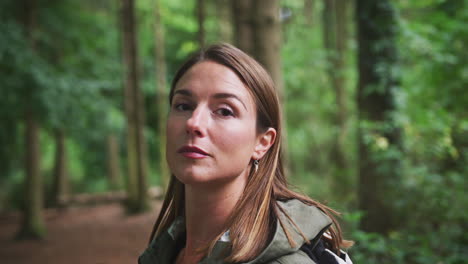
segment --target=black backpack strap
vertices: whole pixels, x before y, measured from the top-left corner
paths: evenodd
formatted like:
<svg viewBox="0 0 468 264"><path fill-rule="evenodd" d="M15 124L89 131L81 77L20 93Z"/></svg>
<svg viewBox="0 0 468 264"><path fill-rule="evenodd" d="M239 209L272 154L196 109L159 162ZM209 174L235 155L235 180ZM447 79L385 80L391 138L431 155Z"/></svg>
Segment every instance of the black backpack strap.
<svg viewBox="0 0 468 264"><path fill-rule="evenodd" d="M308 243L304 243L301 247L300 250L306 253L315 263L320 264L329 264L352 263L348 256L341 250L339 255L335 254L331 249L331 245L323 239L323 235L325 232L331 225L328 225L320 231L316 237Z"/></svg>
<svg viewBox="0 0 468 264"><path fill-rule="evenodd" d="M307 254L312 260L318 264L339 264L336 258L332 252L326 249L324 241L320 238L314 247L312 243L308 244L307 243L303 245L300 249L301 250Z"/></svg>

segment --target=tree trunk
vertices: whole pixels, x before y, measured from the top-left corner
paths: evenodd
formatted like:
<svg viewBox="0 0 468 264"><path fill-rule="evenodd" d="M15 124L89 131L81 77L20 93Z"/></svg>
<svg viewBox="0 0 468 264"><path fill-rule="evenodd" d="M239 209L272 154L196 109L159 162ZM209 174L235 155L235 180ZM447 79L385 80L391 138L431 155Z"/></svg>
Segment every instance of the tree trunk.
<svg viewBox="0 0 468 264"><path fill-rule="evenodd" d="M253 29L254 27L254 23L252 18L253 14L253 0L237 0L233 2L233 6L232 4L233 11L235 34L235 42L238 48L251 55L254 51L253 43L254 43L253 37L254 37Z"/></svg>
<svg viewBox="0 0 468 264"><path fill-rule="evenodd" d="M358 0L356 10L358 41L358 57L359 79L358 85L359 137L359 206L365 213L361 223L362 229L366 231L386 233L396 226L395 217L397 213L392 203L395 199L395 191L399 183L400 171L399 153L394 151L399 151L399 129L391 118L391 113L395 110L394 91L399 81L392 70L396 63L397 58L395 43L396 28L395 13L390 0L375 1L371 0Z"/></svg>
<svg viewBox="0 0 468 264"><path fill-rule="evenodd" d="M253 49L252 54L256 60L260 62L270 74L275 84L280 100L281 105L284 101L283 80L282 75L281 48L282 40L281 35L280 8L280 0L255 0L251 2L251 8L253 12L251 16L251 20L253 23ZM284 162L283 166L287 174L289 169L288 162L286 134L286 124L283 129L282 152ZM285 114L283 109L282 116L286 115Z"/></svg>
<svg viewBox="0 0 468 264"><path fill-rule="evenodd" d="M107 137L107 174L109 182L110 187L112 190L116 190L120 189L121 183L120 177L119 144L117 138L115 134L109 134Z"/></svg>
<svg viewBox="0 0 468 264"><path fill-rule="evenodd" d="M45 236L45 226L42 209L43 209L43 180L40 171L40 159L39 128L31 111L28 111L26 115L25 125L26 139L26 161L25 159L26 177L25 182L26 188L26 192L24 204L24 220L19 235L20 238L41 238Z"/></svg>
<svg viewBox="0 0 468 264"><path fill-rule="evenodd" d="M346 24L347 24L346 14L347 7L346 5L347 1L324 0L323 19L323 31L324 45L327 55L327 71L330 82L334 90L335 94L336 109L334 121L337 131L331 154L331 159L335 164L334 179L332 184L338 199L342 201L346 201L350 194L351 179L349 171L345 148L345 144L347 136L347 110L346 101L347 95L346 91L344 74L345 68L345 59L347 36Z"/></svg>
<svg viewBox="0 0 468 264"><path fill-rule="evenodd" d="M139 88L138 66L137 55L137 44L134 4L134 0L123 0L122 13L123 41L123 57L126 68L125 107L127 122L127 136L128 170L128 189L129 193L128 204L128 208L130 212L142 212L148 208L147 183L147 159L146 152L147 148L144 136L144 103L143 96Z"/></svg>
<svg viewBox="0 0 468 264"><path fill-rule="evenodd" d="M305 23L310 26L313 24L314 3L314 0L304 0L304 11Z"/></svg>
<svg viewBox="0 0 468 264"><path fill-rule="evenodd" d="M156 104L158 108L158 130L157 135L159 138L159 155L160 177L164 191L166 189L169 183L169 171L166 159L166 133L165 129L166 125L166 119L168 108L167 100L168 94L168 89L166 79L166 66L165 57L164 34L164 28L162 22L159 3L159 0L155 0L155 22L154 26L155 34L155 49L156 81Z"/></svg>
<svg viewBox="0 0 468 264"><path fill-rule="evenodd" d="M55 161L53 173L53 179L52 190L50 200L51 206L62 206L66 205L69 198L69 189L67 160L67 156L65 139L65 135L63 129L58 129L55 134L56 149L55 156Z"/></svg>
<svg viewBox="0 0 468 264"><path fill-rule="evenodd" d="M255 11L253 18L255 22L254 31L254 56L266 69L271 75L274 81L281 99L283 99L281 61L281 26L279 18L280 9L279 0L254 0L255 4L253 8Z"/></svg>
<svg viewBox="0 0 468 264"><path fill-rule="evenodd" d="M206 35L204 23L205 19L205 0L197 0L196 3L196 11L198 26L198 42L200 47L203 48L206 44L205 35Z"/></svg>
<svg viewBox="0 0 468 264"><path fill-rule="evenodd" d="M25 181L25 197L23 209L23 222L18 237L23 238L41 238L45 236L46 230L42 211L44 203L43 192L43 181L40 168L40 152L39 129L34 112L31 108L32 102L30 96L26 100L27 109L25 115L25 170L26 174ZM36 27L37 7L34 0L21 2L23 12L21 22L23 23L30 46L34 51L35 47L34 31Z"/></svg>
<svg viewBox="0 0 468 264"><path fill-rule="evenodd" d="M231 43L233 42L233 29L232 20L233 20L231 4L231 0L216 0L217 19L219 27L219 39L224 42Z"/></svg>

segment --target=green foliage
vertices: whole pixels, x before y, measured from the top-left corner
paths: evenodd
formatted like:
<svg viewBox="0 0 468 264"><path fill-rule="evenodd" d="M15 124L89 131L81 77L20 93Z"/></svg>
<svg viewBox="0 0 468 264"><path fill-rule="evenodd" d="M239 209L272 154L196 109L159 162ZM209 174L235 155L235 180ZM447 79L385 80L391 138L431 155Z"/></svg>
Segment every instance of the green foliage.
<svg viewBox="0 0 468 264"><path fill-rule="evenodd" d="M321 2L315 2L312 25L307 24L304 16L302 3L291 1L283 1L284 5L292 12L292 16L283 26L283 37L284 41L282 51L285 100L284 102L285 112L284 122L286 129L289 167L292 182L313 197L322 200L333 200L333 190L331 189L335 167L335 161L331 160L333 155L333 145L339 132L339 128L334 121L337 108L334 90L327 74L328 62L323 44L321 21ZM346 92L349 96L345 99L348 109L349 121L348 119L349 132L353 131L354 121L353 96L356 70L352 67L346 67L342 74L345 78L345 86ZM349 133L344 146L347 154L351 154L356 146L351 132ZM343 172L350 178L354 178L355 167L351 166L348 171ZM345 62L350 65L352 60L351 52L347 52ZM353 155L347 155L347 160L353 160Z"/></svg>
<svg viewBox="0 0 468 264"><path fill-rule="evenodd" d="M358 227L359 220L362 216L362 213L351 213L345 215L345 219L349 225L351 232L348 234L355 240L355 244L348 252L355 263L367 263L371 264L384 263L418 264L429 263L451 263L455 264L460 263L464 263L468 255L466 251L466 247L452 239L458 236L462 236L463 231L452 228L444 228L442 231L435 226L427 230L417 232L412 228L407 228L393 232L387 235L363 232ZM424 219L410 219L411 222L418 223L424 223ZM458 232L457 234L451 233L450 230ZM444 232L449 231L449 233Z"/></svg>
<svg viewBox="0 0 468 264"><path fill-rule="evenodd" d="M355 262L376 263L465 263L468 256L468 238L465 233L468 214L465 209L468 202L466 194L467 185L466 176L468 172L468 139L467 121L468 113L465 106L468 105L466 88L468 85L466 76L467 52L462 46L468 39L468 33L464 22L467 18L467 1L399 1L400 16L399 21L400 29L399 48L402 60L400 69L403 79L400 92L396 96L399 109L394 115L395 121L403 127L404 152L397 156L404 162L402 182L398 184L400 194L391 201L401 212L398 217L402 223L401 228L386 235L365 233L358 230L359 215L346 216L349 223L355 223L351 236L357 242L351 253Z"/></svg>
<svg viewBox="0 0 468 264"><path fill-rule="evenodd" d="M30 37L23 25L18 24L17 17L23 11L12 1L5 1L1 4L13 11L9 13L1 12L0 35L0 77L2 81L0 103L0 118L5 125L0 130L0 142L2 146L0 153L1 172L2 189L8 193L8 186L16 186L13 175L17 175L22 168L23 144L21 140L23 132L21 126L24 113L28 110L33 111L45 132L52 133L56 129L64 130L66 135L73 140L68 145L77 142L91 148L80 150L87 171L86 175L105 175L102 151L104 147L92 143L97 141L102 142L105 135L111 131L120 131L123 123L114 121L116 115L110 116L112 109L119 103L113 95L121 91L120 78L114 78L120 75L117 28L110 30L116 26L106 10L94 10L86 2L80 3L72 1L58 1L38 6L35 22ZM42 153L52 153L49 157L53 157L54 141L49 139L42 142ZM43 159L46 175L50 175L53 160ZM99 165L94 167L88 166L99 161ZM95 154L93 160L89 159L90 153ZM76 167L76 159L70 162ZM72 175L80 171L71 171Z"/></svg>
<svg viewBox="0 0 468 264"><path fill-rule="evenodd" d="M371 145L376 159L398 159L403 161L400 180L392 183L397 192L390 202L397 208L400 227L387 235L366 233L359 230L359 221L363 213L345 213L345 222L352 227L347 237L356 241L356 245L349 251L355 263L463 263L466 258L468 240L465 233L468 216L465 209L468 202L466 195L468 167L467 150L468 133L467 128L468 113L466 109L467 102L467 50L462 45L468 41L467 27L463 21L467 21L466 1L398 1L398 49L401 61L398 65L386 71L401 76L402 82L398 93L394 93L398 110L387 118L395 123L365 124L371 133L365 135L366 142ZM301 15L301 6L288 1L283 1L293 12L293 18L284 28L283 64L286 92L286 117L291 170L294 183L313 197L333 203L334 193L330 181L333 162L329 155L336 129L331 121L335 108L332 88L326 79L325 56L321 43L319 19L315 18L313 26L305 27ZM401 135L404 144L402 150L394 149L384 134L396 126L403 128ZM349 65L347 74L350 88L349 93L354 94L355 75L354 64ZM349 138L348 150L355 154L355 139ZM351 116L350 127L356 126ZM351 153L350 157L353 161L357 156ZM321 6L317 3L314 7L320 10ZM350 105L355 104L350 96ZM381 167L382 170L394 169ZM316 11L315 17L321 15Z"/></svg>

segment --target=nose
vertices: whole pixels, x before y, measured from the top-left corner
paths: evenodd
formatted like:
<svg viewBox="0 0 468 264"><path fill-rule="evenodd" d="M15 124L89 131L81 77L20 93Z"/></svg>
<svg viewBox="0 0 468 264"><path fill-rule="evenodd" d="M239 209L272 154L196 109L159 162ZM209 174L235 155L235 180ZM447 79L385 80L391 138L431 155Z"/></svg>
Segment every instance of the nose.
<svg viewBox="0 0 468 264"><path fill-rule="evenodd" d="M186 124L186 130L187 134L192 135L199 137L204 137L206 133L206 128L208 120L207 113L208 115L207 111L204 110L200 107L198 107L194 110L193 110L191 115Z"/></svg>

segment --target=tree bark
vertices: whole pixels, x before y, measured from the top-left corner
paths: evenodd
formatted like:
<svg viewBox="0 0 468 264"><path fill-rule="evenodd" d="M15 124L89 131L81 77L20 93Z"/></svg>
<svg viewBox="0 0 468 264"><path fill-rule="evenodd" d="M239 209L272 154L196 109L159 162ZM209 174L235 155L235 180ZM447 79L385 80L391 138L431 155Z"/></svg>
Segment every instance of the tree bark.
<svg viewBox="0 0 468 264"><path fill-rule="evenodd" d="M69 187L68 172L67 155L65 139L65 134L62 129L58 129L55 134L56 149L55 156L55 161L53 173L53 183L50 201L52 206L65 206L69 198Z"/></svg>
<svg viewBox="0 0 468 264"><path fill-rule="evenodd" d="M123 43L123 57L126 68L125 107L127 122L127 136L128 170L128 210L135 213L144 211L148 208L147 183L147 148L144 136L144 103L143 96L139 88L138 64L137 57L137 43L134 4L134 0L123 0L122 11Z"/></svg>
<svg viewBox="0 0 468 264"><path fill-rule="evenodd" d="M334 178L332 185L338 198L342 201L346 201L350 194L351 179L349 171L345 147L347 135L347 108L346 101L347 95L346 91L344 74L345 68L345 59L347 36L347 32L346 28L347 22L346 16L347 12L347 1L324 0L323 19L323 33L324 45L327 55L327 71L329 79L335 93L336 110L334 120L335 126L337 129L335 140L332 147L331 158L335 165Z"/></svg>
<svg viewBox="0 0 468 264"><path fill-rule="evenodd" d="M313 20L314 16L313 17L314 9L314 0L304 0L304 11L305 23L310 26L313 24Z"/></svg>
<svg viewBox="0 0 468 264"><path fill-rule="evenodd" d="M280 104L283 104L284 100L283 79L282 72L281 49L282 40L280 14L280 0L253 0L251 8L254 10L251 19L253 22L253 52L252 54L256 60L260 62L270 74L275 84L277 92L279 96ZM289 169L287 146L287 137L286 124L283 130L282 138L282 143L283 166L287 174ZM282 111L281 115L285 116L284 108L281 106Z"/></svg>
<svg viewBox="0 0 468 264"><path fill-rule="evenodd" d="M166 133L165 129L166 125L166 119L168 108L167 100L168 94L168 90L166 78L166 63L165 59L164 32L164 28L162 23L159 0L155 0L155 22L154 26L155 36L155 46L156 84L156 104L158 108L158 130L157 135L159 138L159 162L161 183L164 189L168 187L170 177L169 170L166 159Z"/></svg>
<svg viewBox="0 0 468 264"><path fill-rule="evenodd" d="M45 235L45 226L42 209L44 204L43 191L43 180L40 171L40 158L39 128L34 116L31 111L27 111L25 123L26 141L26 160L25 164L26 172L26 177L25 181L26 189L26 197L24 207L24 220L19 235L20 238L43 238Z"/></svg>
<svg viewBox="0 0 468 264"><path fill-rule="evenodd" d="M196 8L198 27L198 42L200 47L203 48L206 44L206 35L204 23L206 14L205 13L205 0L197 0L196 3Z"/></svg>
<svg viewBox="0 0 468 264"><path fill-rule="evenodd" d="M284 101L283 80L282 73L281 48L282 40L281 35L280 8L280 4L279 0L255 0L251 2L251 7L253 11L251 15L251 20L253 23L253 49L252 54L256 60L260 62L270 74L274 82L280 101L281 105ZM283 129L283 141L282 154L284 158L284 167L287 172L288 170L287 148L286 133L286 129ZM282 116L286 115L285 114L283 109Z"/></svg>
<svg viewBox="0 0 468 264"><path fill-rule="evenodd" d="M279 0L255 0L253 8L255 13L253 17L255 22L254 25L254 56L266 69L271 75L274 81L282 102L283 100L282 77L281 64L281 26L279 18L280 8Z"/></svg>
<svg viewBox="0 0 468 264"><path fill-rule="evenodd" d="M109 182L110 188L114 190L120 189L121 183L119 151L119 143L115 134L109 134L107 137L107 174Z"/></svg>
<svg viewBox="0 0 468 264"><path fill-rule="evenodd" d="M27 108L25 114L25 170L26 174L25 181L25 197L23 209L23 222L18 237L23 238L44 238L46 230L42 211L44 206L43 189L43 181L40 166L40 155L39 128L32 108L33 102L29 95L26 99ZM37 8L35 0L21 1L23 13L21 21L25 28L30 47L34 50L36 45L34 36L34 32L36 27Z"/></svg>
<svg viewBox="0 0 468 264"><path fill-rule="evenodd" d="M233 2L233 6L232 4L235 29L235 40L236 46L248 54L252 54L254 51L253 42L254 44L253 36L254 38L253 28L254 30L254 22L252 17L254 8L253 5L254 0L237 0Z"/></svg>
<svg viewBox="0 0 468 264"><path fill-rule="evenodd" d="M335 43L334 39L335 33L335 27L334 10L335 0L324 0L323 15L323 33L324 45L328 56L329 56L330 50L334 50L335 48Z"/></svg>
<svg viewBox="0 0 468 264"><path fill-rule="evenodd" d="M361 228L366 231L386 233L396 226L395 220L397 213L392 204L395 198L395 191L399 183L400 171L400 162L397 154L388 152L399 150L399 129L390 116L395 109L394 92L399 80L392 69L397 61L397 57L395 43L396 25L394 8L389 0L374 1L370 0L358 0L356 10L358 41L358 68L359 72L358 95L359 126L358 130L359 140L359 206L365 213L361 223Z"/></svg>

